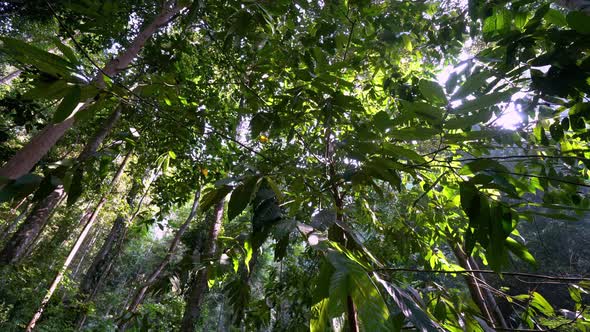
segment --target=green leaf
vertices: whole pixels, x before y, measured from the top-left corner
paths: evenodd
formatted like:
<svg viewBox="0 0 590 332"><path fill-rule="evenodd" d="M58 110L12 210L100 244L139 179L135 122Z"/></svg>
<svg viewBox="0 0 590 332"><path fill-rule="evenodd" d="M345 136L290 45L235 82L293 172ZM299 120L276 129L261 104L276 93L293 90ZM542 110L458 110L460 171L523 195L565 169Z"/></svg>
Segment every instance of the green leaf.
<svg viewBox="0 0 590 332"><path fill-rule="evenodd" d="M510 97L514 94L514 90L507 90L509 91L495 92L482 96L476 97L475 99L466 101L461 105L455 109L455 114L464 114L481 110L488 107L493 106L501 102L506 102L510 101Z"/></svg>
<svg viewBox="0 0 590 332"><path fill-rule="evenodd" d="M424 97L429 101L436 104L441 105L446 105L448 102L445 94L442 88L438 83L432 81L424 80L419 81L419 88Z"/></svg>
<svg viewBox="0 0 590 332"><path fill-rule="evenodd" d="M4 37L0 37L0 52L6 53L25 65L32 65L41 71L49 74L55 77L65 77L70 75L75 69L75 68L70 62L59 56L45 51L14 38Z"/></svg>
<svg viewBox="0 0 590 332"><path fill-rule="evenodd" d="M548 316L552 316L555 315L554 311L552 307L549 303L542 295L537 292L533 292L532 295L532 299L530 303L530 305L536 309L539 312L543 314Z"/></svg>
<svg viewBox="0 0 590 332"><path fill-rule="evenodd" d="M404 48L409 52L411 52L413 51L413 47L411 38L406 34L402 35L402 40Z"/></svg>
<svg viewBox="0 0 590 332"><path fill-rule="evenodd" d="M330 323L330 318L328 314L329 302L329 298L324 298L324 299L314 304L311 309L312 316L310 320L310 332L317 332L332 331L329 327Z"/></svg>
<svg viewBox="0 0 590 332"><path fill-rule="evenodd" d="M49 82L39 81L35 82L35 87L26 92L23 96L23 99L30 100L38 99L51 100L59 99L64 97L69 91L68 84L66 80L54 80L56 81Z"/></svg>
<svg viewBox="0 0 590 332"><path fill-rule="evenodd" d="M501 172L508 172L508 169L497 161L492 159L478 159L480 160L473 161L466 164L460 169L459 174L464 175L474 174L480 171L485 170L493 170Z"/></svg>
<svg viewBox="0 0 590 332"><path fill-rule="evenodd" d="M408 149L401 146L386 142L382 143L382 153L385 155L391 156L398 159L405 159L415 161L419 163L426 163L426 160L414 150Z"/></svg>
<svg viewBox="0 0 590 332"><path fill-rule="evenodd" d="M549 129L551 136L555 141L561 141L564 136L564 131L559 122L556 122L552 124Z"/></svg>
<svg viewBox="0 0 590 332"><path fill-rule="evenodd" d="M283 201L283 194L280 189L276 182L271 178L269 177L265 177L264 179L266 183L267 183L274 193L276 197L279 202Z"/></svg>
<svg viewBox="0 0 590 332"><path fill-rule="evenodd" d="M505 239L505 244L509 251L522 260L530 264L535 267L538 265L535 259L525 246L513 239L509 237Z"/></svg>
<svg viewBox="0 0 590 332"><path fill-rule="evenodd" d="M200 207L201 213L206 211L221 200L224 199L231 191L233 187L225 185L220 187L211 189L206 192L201 199Z"/></svg>
<svg viewBox="0 0 590 332"><path fill-rule="evenodd" d="M528 12L519 12L515 14L514 20L515 26L519 29L523 29L525 26L528 20Z"/></svg>
<svg viewBox="0 0 590 332"><path fill-rule="evenodd" d="M442 111L438 108L426 103L420 102L408 102L402 100L402 104L405 109L416 114L417 116L434 125L441 123L442 119Z"/></svg>
<svg viewBox="0 0 590 332"><path fill-rule="evenodd" d="M9 201L16 198L21 198L26 196L34 192L39 186L43 180L43 177L35 174L25 174L17 179L3 186L0 190L0 203Z"/></svg>
<svg viewBox="0 0 590 332"><path fill-rule="evenodd" d="M329 294L329 306L328 311L331 317L335 317L344 312L346 307L347 299L350 296L356 306L360 325L364 331L389 331L389 312L384 300L376 286L360 264L343 253L335 251L330 251L326 257L334 269L330 279Z"/></svg>
<svg viewBox="0 0 590 332"><path fill-rule="evenodd" d="M167 173L167 171L169 167L170 162L170 158L171 157L167 156L162 159L162 161L161 168L163 173Z"/></svg>
<svg viewBox="0 0 590 332"><path fill-rule="evenodd" d="M577 285L570 285L568 288L568 289L570 296L575 303L581 303L582 299L581 291L582 292L587 293L583 288Z"/></svg>
<svg viewBox="0 0 590 332"><path fill-rule="evenodd" d="M568 23L565 16L559 11L555 9L549 9L545 15L544 17L547 22L560 27L564 27L564 26L568 25Z"/></svg>
<svg viewBox="0 0 590 332"><path fill-rule="evenodd" d="M72 64L76 64L79 62L76 56L75 57L75 52L68 46L64 44L57 38L53 38L54 43L56 46L62 53Z"/></svg>
<svg viewBox="0 0 590 332"><path fill-rule="evenodd" d="M373 116L373 122L376 127L377 128L381 131L383 132L392 125L392 120L388 113L384 111L380 111Z"/></svg>
<svg viewBox="0 0 590 332"><path fill-rule="evenodd" d="M566 18L567 22L571 28L582 34L590 34L590 16L582 12L578 11L573 11L568 14Z"/></svg>
<svg viewBox="0 0 590 332"><path fill-rule="evenodd" d="M56 123L62 122L71 116L80 102L81 89L78 85L74 85L68 89L68 93L64 97L60 104L57 108L53 118L53 122Z"/></svg>
<svg viewBox="0 0 590 332"><path fill-rule="evenodd" d="M469 76L453 96L452 99L453 100L464 98L470 95L487 84L486 81L488 78L492 77L493 73L486 71L480 72Z"/></svg>
<svg viewBox="0 0 590 332"><path fill-rule="evenodd" d="M67 206L72 206L76 202L83 192L83 180L84 176L82 167L77 167L72 173L71 181L69 182L67 187L64 188L68 194L67 201Z"/></svg>
<svg viewBox="0 0 590 332"><path fill-rule="evenodd" d="M459 129L470 128L474 125L479 124L484 124L489 121L492 117L493 113L491 109L487 108L475 113L475 114L449 119L444 122L444 127L447 129Z"/></svg>
<svg viewBox="0 0 590 332"><path fill-rule="evenodd" d="M415 299L405 291L393 285L382 280L378 280L380 284L384 287L397 307L406 318L413 323L417 331L441 331L443 330L441 326L431 319L427 312L418 304L417 299Z"/></svg>
<svg viewBox="0 0 590 332"><path fill-rule="evenodd" d="M240 214L248 205L251 202L253 195L257 188L259 177L250 177L241 184L236 187L232 192L228 206L228 220L231 221Z"/></svg>
<svg viewBox="0 0 590 332"><path fill-rule="evenodd" d="M253 256L253 248L251 243L250 240L246 240L244 243L244 247L245 253L244 263L248 271L249 273L250 271L250 262Z"/></svg>
<svg viewBox="0 0 590 332"><path fill-rule="evenodd" d="M427 140L440 133L440 130L434 128L422 127L409 127L400 129L392 130L392 132L388 134L393 138L405 141L422 140Z"/></svg>

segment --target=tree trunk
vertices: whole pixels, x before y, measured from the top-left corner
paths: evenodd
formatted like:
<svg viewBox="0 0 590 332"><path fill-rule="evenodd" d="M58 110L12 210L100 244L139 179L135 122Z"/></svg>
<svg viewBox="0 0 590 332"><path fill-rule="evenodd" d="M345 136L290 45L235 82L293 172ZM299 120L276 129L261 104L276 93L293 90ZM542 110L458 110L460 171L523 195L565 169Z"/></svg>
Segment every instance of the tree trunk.
<svg viewBox="0 0 590 332"><path fill-rule="evenodd" d="M63 194L63 187L60 186L45 198L37 203L25 221L24 221L6 244L0 254L0 265L15 264L21 261L25 256L29 248L41 232L45 225L51 212L59 202Z"/></svg>
<svg viewBox="0 0 590 332"><path fill-rule="evenodd" d="M324 159L326 170L326 175L330 183L330 193L332 197L336 211L336 222L328 228L328 239L339 243L346 247L348 243L344 230L338 224L344 224L344 195L340 190L337 180L337 175L334 157L335 153L335 144L332 133L329 116L324 121ZM346 317L349 331L354 332L359 332L358 321L358 315L356 306L351 295L347 294L346 305Z"/></svg>
<svg viewBox="0 0 590 332"><path fill-rule="evenodd" d="M112 191L122 175L129 159L132 153L131 149L122 161L120 166L109 185L109 191L102 196L84 227L66 259L56 276L48 290L40 305L27 326L26 331L29 332L33 329L60 283L68 269L71 263L81 246L93 225L104 204L105 204L110 193Z"/></svg>
<svg viewBox="0 0 590 332"><path fill-rule="evenodd" d="M16 179L28 173L46 154L74 123L74 117L70 117L62 122L48 125L41 131L26 145L13 156L0 170L0 176L6 177L10 179ZM177 5L167 2L159 15L138 34L127 49L106 64L102 71L111 77L118 74L128 66L137 56L149 38L161 27L165 25L179 13L183 6ZM94 80L94 84L100 88L104 88L105 84L103 74L99 73ZM82 111L91 104L91 100L89 100L78 106L77 112Z"/></svg>
<svg viewBox="0 0 590 332"><path fill-rule="evenodd" d="M221 200L215 208L215 217L210 226L205 244L201 251L200 262L194 262L206 265L201 268L191 282L188 295L186 299L186 304L180 332L194 332L196 324L199 318L201 310L201 306L205 295L208 290L208 278L209 266L215 258L217 251L217 240L222 226L225 200Z"/></svg>
<svg viewBox="0 0 590 332"><path fill-rule="evenodd" d="M91 265L84 276L80 284L79 298L86 303L93 300L111 270L116 258L122 249L122 243L127 231L126 218L119 215L114 222L107 238L103 244L100 250L95 256ZM78 330L82 330L88 314L84 312L79 315L77 324Z"/></svg>
<svg viewBox="0 0 590 332"><path fill-rule="evenodd" d="M16 70L12 72L1 78L0 79L0 84L3 84L10 85L10 82L19 76L22 72L22 70Z"/></svg>
<svg viewBox="0 0 590 332"><path fill-rule="evenodd" d="M31 251L31 247L49 221L49 217L57 206L59 201L64 198L66 194L62 185L55 188L49 195L37 203L27 218L0 253L0 264L17 264ZM77 162L81 163L87 160L93 155L117 122L121 115L122 108L120 106L115 109L104 123L95 133L89 142L77 158Z"/></svg>
<svg viewBox="0 0 590 332"><path fill-rule="evenodd" d="M85 260L86 256L90 253L94 245L100 236L100 229L94 229L91 234L82 244L79 250L78 250L81 254L78 260L74 259L74 263L76 267L73 270L71 274L71 279L75 280L82 265Z"/></svg>
<svg viewBox="0 0 590 332"><path fill-rule="evenodd" d="M80 287L80 293L84 296L86 301L91 300L95 295L101 282L106 276L106 271L110 270L115 258L117 255L121 246L122 240L126 232L126 217L119 215L114 222L112 227L100 250L94 258L92 263L81 282Z"/></svg>
<svg viewBox="0 0 590 332"><path fill-rule="evenodd" d="M557 0L554 2L563 7L573 10L585 12L585 13L590 15L590 1L588 0Z"/></svg>
<svg viewBox="0 0 590 332"><path fill-rule="evenodd" d="M21 219L26 215L30 208L30 203L27 203L27 204L24 209L20 212L18 216L16 216L12 222L8 225L5 228L0 236L0 242L4 241L5 237L6 239L18 225Z"/></svg>
<svg viewBox="0 0 590 332"><path fill-rule="evenodd" d="M504 318L497 304L493 295L489 290L482 288L481 281L486 281L482 273L470 273L468 274L463 274L465 279L472 299L476 304L485 318L491 325L494 329L498 328L507 329L508 327ZM478 270L479 267L473 258L466 255L466 254L459 244L450 244L460 266L466 270Z"/></svg>
<svg viewBox="0 0 590 332"><path fill-rule="evenodd" d="M48 125L33 137L30 142L19 150L0 170L0 176L15 180L28 173L55 144L65 133L68 129L72 127L75 119L71 117L61 122Z"/></svg>
<svg viewBox="0 0 590 332"><path fill-rule="evenodd" d="M187 218L175 235L165 256L143 284L136 292L129 305L125 311L127 312L133 314L137 311L140 305L143 301L148 290L159 278L161 274L170 262L180 242L181 237L185 232L193 219L196 215L199 207L200 189L198 189L195 194L191 210ZM119 321L119 330L124 332L128 325L129 321L130 320L125 318L125 312L124 312Z"/></svg>

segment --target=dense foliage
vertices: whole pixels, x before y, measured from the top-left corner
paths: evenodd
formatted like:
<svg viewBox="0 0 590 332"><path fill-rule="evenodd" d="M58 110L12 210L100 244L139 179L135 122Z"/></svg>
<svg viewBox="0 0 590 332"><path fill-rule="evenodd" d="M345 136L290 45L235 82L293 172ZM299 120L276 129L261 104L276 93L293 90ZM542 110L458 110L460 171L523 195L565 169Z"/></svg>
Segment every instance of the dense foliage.
<svg viewBox="0 0 590 332"><path fill-rule="evenodd" d="M330 331L590 331L590 262L588 221L590 176L590 1L326 0L322 1L36 0L0 2L0 160L0 329L8 331L134 330L139 331Z"/></svg>

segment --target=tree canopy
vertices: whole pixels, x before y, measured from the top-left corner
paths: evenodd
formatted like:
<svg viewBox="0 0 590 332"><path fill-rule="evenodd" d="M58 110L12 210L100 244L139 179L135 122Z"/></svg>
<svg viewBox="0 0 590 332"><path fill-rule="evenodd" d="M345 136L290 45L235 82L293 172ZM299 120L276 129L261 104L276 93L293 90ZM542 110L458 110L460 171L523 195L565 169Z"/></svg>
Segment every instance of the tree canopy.
<svg viewBox="0 0 590 332"><path fill-rule="evenodd" d="M81 0L0 1L0 165L0 328L9 331L117 331L235 331L402 331L590 331L590 263L588 259L590 162L590 1L332 0L315 1Z"/></svg>

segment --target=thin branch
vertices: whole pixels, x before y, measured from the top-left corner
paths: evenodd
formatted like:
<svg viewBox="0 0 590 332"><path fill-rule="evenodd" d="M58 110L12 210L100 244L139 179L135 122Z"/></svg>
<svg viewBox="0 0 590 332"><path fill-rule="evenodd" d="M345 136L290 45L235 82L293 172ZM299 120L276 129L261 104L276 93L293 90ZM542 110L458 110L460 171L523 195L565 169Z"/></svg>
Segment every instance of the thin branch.
<svg viewBox="0 0 590 332"><path fill-rule="evenodd" d="M398 272L404 272L427 273L457 274L479 273L492 274L497 274L511 276L516 276L533 278L549 280L566 281L575 282L586 281L590 282L590 278L580 277L564 277L545 275L536 274L520 272L498 272L490 270L451 270L453 271L445 270L425 270L406 268L380 268L375 271Z"/></svg>
<svg viewBox="0 0 590 332"><path fill-rule="evenodd" d="M547 180L574 185L582 187L586 187L590 188L590 184L581 183L547 176L530 174L505 171L498 170L492 169L486 169L486 171L502 174L506 174L525 177L532 178L545 179ZM456 167L449 165L434 164L433 167L440 167L452 169L454 170L461 169L460 167Z"/></svg>
<svg viewBox="0 0 590 332"><path fill-rule="evenodd" d="M568 158L583 161L590 161L590 159L582 157L574 156L566 156L562 155L558 156L534 155L513 155L509 156L505 156L485 157L465 158L453 160L451 161L458 162L468 161L489 160L496 160L517 159L564 159ZM440 162L440 160L436 160Z"/></svg>
<svg viewBox="0 0 590 332"><path fill-rule="evenodd" d="M419 201L429 192L433 189L448 172L449 171L445 171L426 189L428 190L423 191L419 197L412 203L412 207L414 208Z"/></svg>
<svg viewBox="0 0 590 332"><path fill-rule="evenodd" d="M258 155L264 159L270 162L273 162L273 160L262 153L240 142L236 139L230 136L220 132L215 129L211 127L207 127L208 130L217 135L234 142L235 143L241 146L252 153Z"/></svg>

